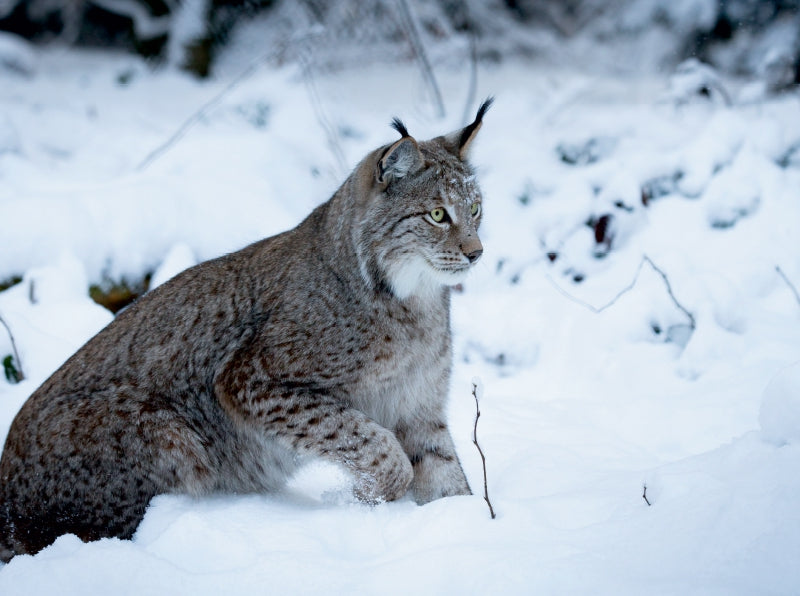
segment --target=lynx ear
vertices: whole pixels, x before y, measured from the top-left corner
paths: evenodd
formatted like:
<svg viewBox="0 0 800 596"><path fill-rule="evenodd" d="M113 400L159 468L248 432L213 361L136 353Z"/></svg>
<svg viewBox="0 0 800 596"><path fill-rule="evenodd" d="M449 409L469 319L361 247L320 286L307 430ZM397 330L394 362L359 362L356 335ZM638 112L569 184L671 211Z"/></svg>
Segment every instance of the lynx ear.
<svg viewBox="0 0 800 596"><path fill-rule="evenodd" d="M445 137L446 143L449 149L462 160L466 159L468 155L470 146L482 124L482 119L494 101L494 97L489 96L483 103L478 110L475 120L463 129L450 134Z"/></svg>
<svg viewBox="0 0 800 596"><path fill-rule="evenodd" d="M386 149L377 163L376 178L379 183L386 185L409 174L417 171L422 168L424 161L416 141L409 135L407 129L399 119L395 118L392 125L403 137Z"/></svg>

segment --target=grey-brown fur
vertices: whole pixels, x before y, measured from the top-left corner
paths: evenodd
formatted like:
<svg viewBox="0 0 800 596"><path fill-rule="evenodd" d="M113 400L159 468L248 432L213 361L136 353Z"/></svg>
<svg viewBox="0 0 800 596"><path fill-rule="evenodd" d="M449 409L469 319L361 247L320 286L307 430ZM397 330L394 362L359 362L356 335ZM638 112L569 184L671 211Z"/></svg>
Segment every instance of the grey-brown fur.
<svg viewBox="0 0 800 596"><path fill-rule="evenodd" d="M471 493L458 459L444 417L451 362L448 284L457 283L483 250L477 236L481 196L464 156L481 122L479 117L465 136L462 131L421 143L408 136L367 156L330 200L317 208L297 228L190 269L140 299L79 350L27 400L11 426L0 462L0 559L39 551L64 532L89 540L112 536L131 538L154 494L263 493L279 487L306 457L321 457L345 466L354 474L356 496L367 502L398 499L411 487L418 502ZM430 213L444 207L451 222L435 222Z"/></svg>

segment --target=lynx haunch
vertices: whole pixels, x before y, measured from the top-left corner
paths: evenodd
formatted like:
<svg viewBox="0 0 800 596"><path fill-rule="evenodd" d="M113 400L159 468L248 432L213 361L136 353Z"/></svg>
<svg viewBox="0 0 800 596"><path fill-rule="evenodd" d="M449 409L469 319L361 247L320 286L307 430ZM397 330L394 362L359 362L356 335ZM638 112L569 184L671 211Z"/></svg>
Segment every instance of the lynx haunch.
<svg viewBox="0 0 800 596"><path fill-rule="evenodd" d="M41 550L62 534L72 533L84 540L133 536L152 496L165 494L262 493L276 489L308 458L320 457L344 466L353 473L356 497L370 503L398 499L411 490L417 502L471 493L444 418L452 356L449 311L451 286L460 282L483 252L478 233L483 201L466 156L490 103L483 103L473 124L448 135L417 143L398 119L392 124L402 138L367 155L333 196L294 229L190 269L141 298L80 349L28 399L12 423L0 462L0 560Z"/></svg>

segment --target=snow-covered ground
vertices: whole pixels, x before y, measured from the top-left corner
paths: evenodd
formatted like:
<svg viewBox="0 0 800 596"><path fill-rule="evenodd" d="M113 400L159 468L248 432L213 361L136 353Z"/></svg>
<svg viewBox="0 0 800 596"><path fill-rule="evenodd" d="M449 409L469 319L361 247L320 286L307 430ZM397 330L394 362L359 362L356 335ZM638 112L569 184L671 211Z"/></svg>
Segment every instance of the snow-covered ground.
<svg viewBox="0 0 800 596"><path fill-rule="evenodd" d="M624 78L510 62L480 66L478 97L497 96L473 154L485 195L484 258L453 304L455 359L449 421L475 496L444 499L419 508L409 500L372 507L353 502L345 474L325 464L310 465L282 495L208 498L157 497L132 541L104 540L86 545L67 535L34 557L18 556L0 570L0 594L290 593L371 594L796 594L800 586L800 243L800 99L796 93L767 99L758 85L718 79L691 66L683 73ZM235 67L204 84L172 70L152 71L132 56L27 49L6 40L0 65L0 280L23 275L23 281L0 294L0 315L13 332L26 380L14 385L0 378L0 440L26 397L77 348L113 318L88 298L87 287L106 278L137 280L153 270L160 281L181 269L292 226L333 191L367 150L394 139L388 120L400 115L413 135L423 139L460 127L468 85L469 66L437 67L448 116L437 119L419 72L413 65L375 65L304 77L300 69L259 67L225 94ZM478 437L487 458L489 493L498 518L492 520L482 496L483 476L479 454L471 443L475 410L471 381L478 376L483 386ZM13 352L9 338L0 325L0 359Z"/></svg>

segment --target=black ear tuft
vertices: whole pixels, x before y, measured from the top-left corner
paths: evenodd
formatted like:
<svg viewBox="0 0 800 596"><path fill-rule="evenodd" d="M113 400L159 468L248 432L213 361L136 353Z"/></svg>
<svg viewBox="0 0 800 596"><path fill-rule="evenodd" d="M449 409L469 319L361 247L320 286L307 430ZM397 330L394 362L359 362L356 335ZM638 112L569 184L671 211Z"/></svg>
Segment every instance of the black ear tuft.
<svg viewBox="0 0 800 596"><path fill-rule="evenodd" d="M489 109L493 104L495 100L494 96L488 96L479 108L476 117L476 121L482 121L483 117Z"/></svg>
<svg viewBox="0 0 800 596"><path fill-rule="evenodd" d="M391 121L391 126L403 137L408 137L410 136L406 127L402 121L396 117Z"/></svg>
<svg viewBox="0 0 800 596"><path fill-rule="evenodd" d="M462 130L458 146L459 150L464 149L476 131L481 125L484 116L494 102L494 96L489 96L481 105L478 110L475 120L469 125Z"/></svg>

